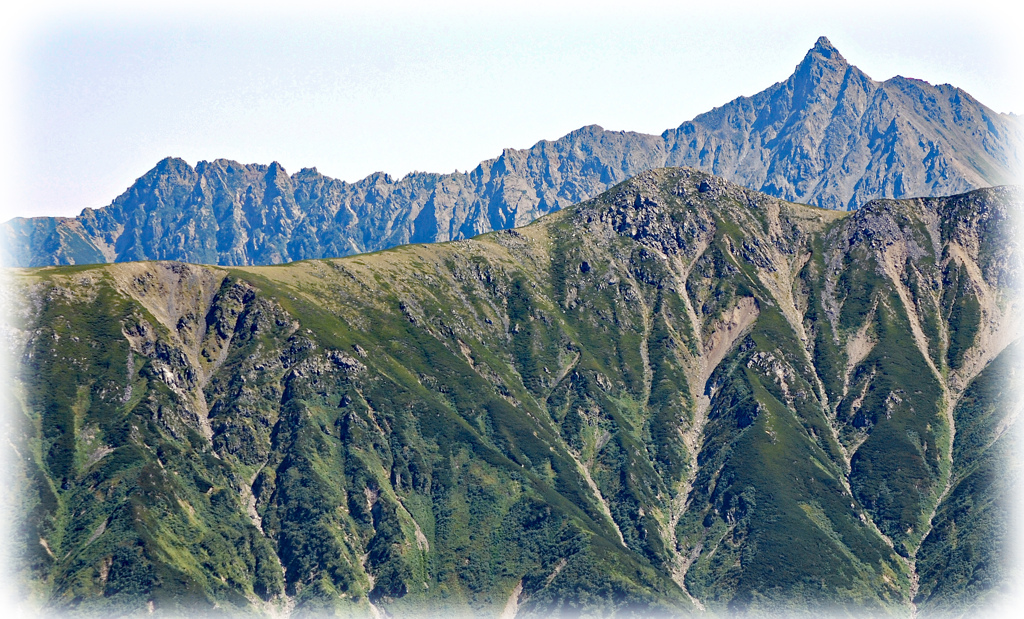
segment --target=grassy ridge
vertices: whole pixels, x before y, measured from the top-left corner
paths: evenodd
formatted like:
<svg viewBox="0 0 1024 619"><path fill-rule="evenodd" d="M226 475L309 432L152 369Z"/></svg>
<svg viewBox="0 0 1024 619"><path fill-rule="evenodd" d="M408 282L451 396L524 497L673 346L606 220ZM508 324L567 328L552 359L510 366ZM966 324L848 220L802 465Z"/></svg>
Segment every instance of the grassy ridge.
<svg viewBox="0 0 1024 619"><path fill-rule="evenodd" d="M44 270L20 275L29 315L23 364L23 495L19 568L44 607L83 613L212 610L223 613L367 614L376 607L401 616L428 608L497 616L512 599L521 614L689 614L696 599L711 612L847 611L902 615L909 612L916 559L922 604L968 606L1001 580L948 575L953 555L965 575L996 550L975 540L970 554L948 554L952 523L969 523L968 539L980 540L1008 516L971 507L999 489L984 433L1005 406L992 392L1007 379L995 369L976 381L949 419L945 409L983 356L997 352L995 300L1007 303L1007 266L976 233L949 226L932 239L928 221L945 207L989 214L1005 207L1005 196L989 195L986 211L973 202L880 203L851 216L776 201L687 169L643 174L600 197L521 229L450 244L408 247L339 260L223 270L163 263Z"/></svg>

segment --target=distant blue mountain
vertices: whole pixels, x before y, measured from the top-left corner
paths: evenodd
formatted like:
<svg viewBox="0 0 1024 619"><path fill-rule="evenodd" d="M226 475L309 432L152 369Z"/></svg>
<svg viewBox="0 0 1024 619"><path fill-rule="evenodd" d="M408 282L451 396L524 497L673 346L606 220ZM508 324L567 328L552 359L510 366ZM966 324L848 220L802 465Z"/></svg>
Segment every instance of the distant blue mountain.
<svg viewBox="0 0 1024 619"><path fill-rule="evenodd" d="M180 159L166 158L104 209L86 209L77 218L18 218L0 225L3 263L14 267L162 259L225 265L275 264L302 259L349 255L414 242L446 241L517 226L591 197L643 171L668 166L693 166L776 197L834 209L851 209L877 197L941 196L1012 182L1021 166L1022 125L1016 116L996 113L959 88L900 77L877 83L851 64L822 36L788 78L751 97L741 97L657 136L585 126L555 141L542 141L525 150L509 149L465 174L412 173L398 180L380 172L351 184L306 169L289 176L280 165L245 165L224 159L192 166Z"/></svg>

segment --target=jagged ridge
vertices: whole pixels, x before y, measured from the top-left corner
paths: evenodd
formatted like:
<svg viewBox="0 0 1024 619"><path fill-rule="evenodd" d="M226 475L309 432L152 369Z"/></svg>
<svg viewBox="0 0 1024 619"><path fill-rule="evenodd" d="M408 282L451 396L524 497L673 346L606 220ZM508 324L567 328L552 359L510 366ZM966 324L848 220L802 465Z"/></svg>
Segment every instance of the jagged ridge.
<svg viewBox="0 0 1024 619"><path fill-rule="evenodd" d="M244 165L225 160L199 163L194 169L180 159L165 159L105 209L86 209L78 218L15 219L2 225L4 265L29 266L163 259L222 265L272 264L361 253L408 243L446 241L518 226L591 197L640 172L666 166L693 166L782 199L847 210L879 197L939 196L1013 182L1020 170L1021 125L1015 116L995 113L958 88L899 77L877 83L851 64L822 36L789 78L751 97L742 97L656 136L586 126L555 141L541 141L528 150L511 149L465 173L442 174L414 173L397 180L381 172L351 184L326 177L309 168L288 177L279 165Z"/></svg>

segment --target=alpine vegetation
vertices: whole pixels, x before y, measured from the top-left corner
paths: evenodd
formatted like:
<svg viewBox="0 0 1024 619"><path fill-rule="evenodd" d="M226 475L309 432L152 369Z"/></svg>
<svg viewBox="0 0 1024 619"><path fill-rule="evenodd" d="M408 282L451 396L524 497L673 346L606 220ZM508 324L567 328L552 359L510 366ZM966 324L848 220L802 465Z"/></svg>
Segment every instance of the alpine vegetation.
<svg viewBox="0 0 1024 619"><path fill-rule="evenodd" d="M1014 586L1012 489L1021 481L1016 451L1022 400L1013 383L1022 329L1021 189L995 186L948 197L874 200L851 212L786 202L689 167L649 170L573 207L550 201L533 214L557 210L527 226L465 240L276 266L205 267L166 261L11 270L14 307L6 333L16 359L11 400L18 416L5 444L17 465L14 561L23 595L46 613L99 617L127 615L368 616L466 615L495 617L752 615L965 616L997 604ZM215 232L222 202L156 176L147 181L169 204L192 200ZM925 87L908 81L869 82L847 67L849 106ZM843 207L859 185L835 183L838 205L816 189L777 183L778 193ZM160 168L193 179L257 173L217 161L199 172L169 161ZM243 264L257 259L214 233L208 255ZM142 228L125 226L110 248L130 247L147 240ZM238 198L289 208L301 191ZM816 65L830 48L821 41L804 64ZM265 172L293 191L300 184L272 169ZM332 184L309 171L302 174L323 191ZM112 253L109 258L168 256L155 248L151 254ZM309 255L282 244L281 260ZM762 95L729 105L756 110ZM800 94L785 83L771 92ZM435 178L432 192L453 181Z"/></svg>

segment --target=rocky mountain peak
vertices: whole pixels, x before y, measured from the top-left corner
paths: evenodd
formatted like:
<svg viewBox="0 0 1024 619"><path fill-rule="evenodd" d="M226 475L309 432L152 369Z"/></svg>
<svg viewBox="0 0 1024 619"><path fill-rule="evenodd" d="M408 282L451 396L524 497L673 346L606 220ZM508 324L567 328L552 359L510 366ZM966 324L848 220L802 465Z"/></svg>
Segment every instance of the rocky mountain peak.
<svg viewBox="0 0 1024 619"><path fill-rule="evenodd" d="M834 45L830 42L828 38L824 36L820 36L816 41L815 45L809 50L808 55L812 55L812 54L826 58L835 58L845 63L845 60Z"/></svg>
<svg viewBox="0 0 1024 619"><path fill-rule="evenodd" d="M158 177L182 177L191 175L195 170L184 160L177 157L166 157L155 166L151 173Z"/></svg>
<svg viewBox="0 0 1024 619"><path fill-rule="evenodd" d="M643 171L669 166L686 166L716 173L731 181L778 198L836 209L855 209L872 198L949 195L977 188L1014 182L1021 165L1020 144L1024 143L1024 131L1017 117L998 114L956 88L902 77L878 83L846 60L826 37L819 37L790 77L752 96L741 97L656 136L585 126L555 140L544 140L527 149L507 149L464 174L412 174L396 179L379 172L351 184L302 171L289 179L281 167L220 160L193 170L182 159L166 158L105 209L94 210L75 219L33 218L0 224L0 263L24 266L170 258L232 264L267 264L269 254L254 251L250 240L261 234L273 239L277 260L340 256L415 242L446 241L515 226L590 198ZM264 229L264 214L250 222L241 196L287 195L291 219L302 226ZM195 201L194 184L203 184L203 200ZM149 198L159 184L160 200Z"/></svg>
<svg viewBox="0 0 1024 619"><path fill-rule="evenodd" d="M850 67L848 62L826 37L822 36L807 53L802 61L796 68L793 77L798 80L810 76L816 82L820 81L824 75L843 75Z"/></svg>
<svg viewBox="0 0 1024 619"><path fill-rule="evenodd" d="M268 179L273 178L288 177L288 174L280 163L275 161L268 166L266 175Z"/></svg>
<svg viewBox="0 0 1024 619"><path fill-rule="evenodd" d="M813 47L808 51L804 58L798 66L798 73L800 67L809 66L820 66L827 67L836 71L844 71L850 66L848 62L845 58L839 51L826 37L822 36L817 41Z"/></svg>

